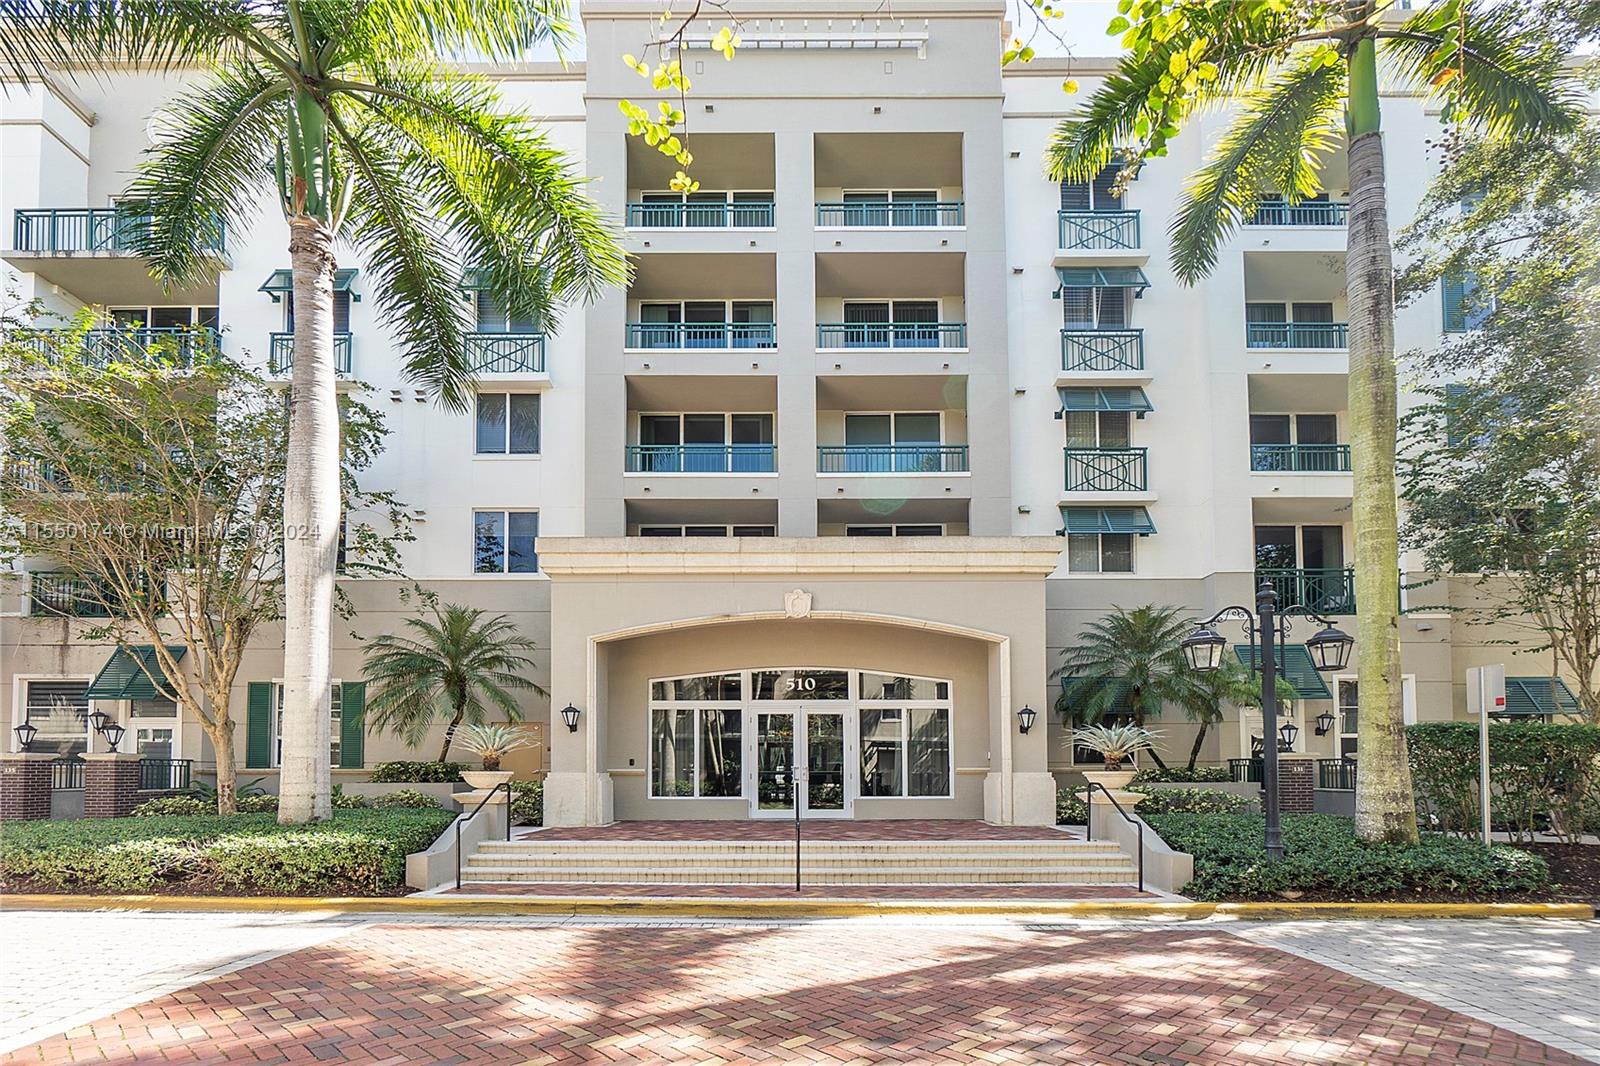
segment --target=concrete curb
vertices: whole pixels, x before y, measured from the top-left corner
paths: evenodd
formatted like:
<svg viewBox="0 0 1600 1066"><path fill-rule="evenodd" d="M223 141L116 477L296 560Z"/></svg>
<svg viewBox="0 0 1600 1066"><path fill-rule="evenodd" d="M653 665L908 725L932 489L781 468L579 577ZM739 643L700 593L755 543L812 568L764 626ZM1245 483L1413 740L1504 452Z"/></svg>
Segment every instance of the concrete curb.
<svg viewBox="0 0 1600 1066"><path fill-rule="evenodd" d="M305 912L461 916L551 915L606 917L752 918L835 918L906 915L1204 919L1215 916L1243 919L1387 919L1527 917L1594 920L1596 910L1587 904L1543 903L1217 903L1140 900L926 900L631 898L541 896L505 897L410 896L406 897L217 897L25 894L0 896L0 910L129 910L223 912Z"/></svg>

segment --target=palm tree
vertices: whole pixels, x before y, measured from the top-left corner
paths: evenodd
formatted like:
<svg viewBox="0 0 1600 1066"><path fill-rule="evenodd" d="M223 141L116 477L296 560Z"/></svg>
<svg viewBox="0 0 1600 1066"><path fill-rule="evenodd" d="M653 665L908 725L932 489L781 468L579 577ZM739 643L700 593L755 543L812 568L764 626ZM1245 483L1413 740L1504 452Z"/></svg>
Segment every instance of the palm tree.
<svg viewBox="0 0 1600 1066"><path fill-rule="evenodd" d="M364 676L375 689L368 697L367 716L372 728L391 730L413 748L419 745L437 720L448 719L438 759L445 762L457 730L463 723L482 726L491 710L511 721L522 721L522 712L513 693L527 690L544 697L546 691L524 675L535 667L527 654L537 649L533 641L519 635L514 624L504 614L487 618L482 610L449 604L433 611L434 618L408 618L405 623L416 637L382 634L372 640L365 655Z"/></svg>
<svg viewBox="0 0 1600 1066"><path fill-rule="evenodd" d="M1262 704L1262 683L1260 675L1234 660L1226 660L1220 669L1213 671L1193 671L1177 701L1190 720L1200 723L1187 762L1188 771L1194 771L1210 726L1222 723L1224 704L1258 707ZM1293 701L1299 697L1293 685L1280 674L1275 680L1280 701Z"/></svg>
<svg viewBox="0 0 1600 1066"><path fill-rule="evenodd" d="M358 250L382 316L396 334L407 377L432 391L451 410L466 410L475 375L461 342L466 323L459 288L466 270L517 317L535 317L553 326L559 306L625 280L628 268L614 233L563 158L530 118L505 105L491 83L443 65L454 54L488 60L521 58L538 41L567 39L564 0L139 0L60 6L59 27L81 54L145 66L199 65L207 74L167 109L130 192L146 204L151 222L141 248L162 281L182 286L216 269L210 253L225 228L245 228L260 196L273 182L288 229L294 308L293 360L285 508L285 691L280 822L295 823L331 817L329 766L330 645L340 501L332 283L341 241Z"/></svg>
<svg viewBox="0 0 1600 1066"><path fill-rule="evenodd" d="M1219 247L1264 194L1280 194L1292 203L1318 191L1318 170L1344 132L1350 185L1346 269L1350 327L1348 388L1354 470L1353 507L1362 772L1357 795L1356 830L1367 840L1412 841L1418 836L1403 730L1396 610L1399 587L1395 468L1396 406L1392 248L1387 211L1379 102L1378 49L1399 77L1444 100L1445 121L1481 127L1491 136L1557 132L1575 123L1575 93L1562 82L1559 53L1525 27L1526 5L1474 5L1468 0L1437 0L1403 21L1389 18L1389 0L1327 0L1311 3L1213 3L1196 0L1139 0L1110 25L1130 51L1077 118L1061 122L1046 156L1054 180L1089 180L1120 155L1129 178L1145 159L1161 154L1196 110L1235 101L1240 108L1205 164L1193 174L1170 230L1174 270L1189 285L1215 267Z"/></svg>

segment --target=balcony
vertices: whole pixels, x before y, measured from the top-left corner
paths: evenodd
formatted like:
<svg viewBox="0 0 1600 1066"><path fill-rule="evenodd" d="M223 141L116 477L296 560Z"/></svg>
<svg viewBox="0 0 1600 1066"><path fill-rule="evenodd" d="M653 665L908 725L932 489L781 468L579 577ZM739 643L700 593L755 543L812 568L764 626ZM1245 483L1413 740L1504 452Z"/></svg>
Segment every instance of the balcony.
<svg viewBox="0 0 1600 1066"><path fill-rule="evenodd" d="M1269 581L1277 595L1279 607L1300 606L1326 614L1355 614L1354 571L1350 568L1339 569L1257 568L1256 573L1256 584Z"/></svg>
<svg viewBox="0 0 1600 1066"><path fill-rule="evenodd" d="M627 326L625 346L629 349L643 350L750 349L770 349L776 347L775 324L770 322L714 322L658 323L630 322Z"/></svg>
<svg viewBox="0 0 1600 1066"><path fill-rule="evenodd" d="M541 332L517 333L489 333L476 332L463 335L463 351L473 371L484 374L515 374L522 373L541 374L545 372L545 334ZM348 365L348 342L346 348L346 362Z"/></svg>
<svg viewBox="0 0 1600 1066"><path fill-rule="evenodd" d="M1065 490L1069 492L1148 492L1147 448L1088 448L1066 447L1065 452Z"/></svg>
<svg viewBox="0 0 1600 1066"><path fill-rule="evenodd" d="M965 226L964 201L886 201L861 202L827 201L816 202L816 227L821 228L952 228Z"/></svg>
<svg viewBox="0 0 1600 1066"><path fill-rule="evenodd" d="M1304 201L1292 205L1281 199L1262 199L1257 202L1254 212L1246 219L1246 225L1257 226L1343 226L1347 225L1348 203L1335 201Z"/></svg>
<svg viewBox="0 0 1600 1066"><path fill-rule="evenodd" d="M1134 210L1087 211L1058 211L1058 248L1066 250L1109 251L1135 251L1141 248L1140 231L1140 211Z"/></svg>
<svg viewBox="0 0 1600 1066"><path fill-rule="evenodd" d="M1141 329L1093 330L1068 328L1061 329L1062 371L1067 372L1138 372L1144 369L1143 337Z"/></svg>
<svg viewBox="0 0 1600 1066"><path fill-rule="evenodd" d="M62 329L12 334L12 340L55 362L66 352L76 352L84 363L101 367L112 362L142 362L155 356L188 367L197 352L216 353L222 348L219 330L207 327L173 327L127 328L105 327L83 331Z"/></svg>
<svg viewBox="0 0 1600 1066"><path fill-rule="evenodd" d="M29 576L29 613L34 616L47 616L89 618L108 618L115 616L108 606L114 598L102 583L75 575L57 572L32 572Z"/></svg>
<svg viewBox="0 0 1600 1066"><path fill-rule="evenodd" d="M1339 322L1248 322L1246 326L1248 348L1305 349L1343 350L1348 348L1348 324Z"/></svg>
<svg viewBox="0 0 1600 1066"><path fill-rule="evenodd" d="M626 473L668 474L766 474L776 472L776 453L774 444L687 444L683 445L626 445Z"/></svg>
<svg viewBox="0 0 1600 1066"><path fill-rule="evenodd" d="M56 286L85 304L131 307L172 306L215 306L218 302L217 270L223 265L225 241L220 221L207 246L212 268L191 284L167 287L150 275L148 262L138 251L149 226L149 217L126 207L85 208L32 208L15 210L11 246L0 253L11 267Z"/></svg>
<svg viewBox="0 0 1600 1066"><path fill-rule="evenodd" d="M726 202L631 202L626 205L626 224L627 228L683 229L772 228L775 224L775 204L770 201Z"/></svg>
<svg viewBox="0 0 1600 1066"><path fill-rule="evenodd" d="M818 472L825 474L943 474L969 472L968 445L909 444L890 445L818 445Z"/></svg>
<svg viewBox="0 0 1600 1066"><path fill-rule="evenodd" d="M18 251L40 253L107 252L135 253L149 228L149 216L122 208L59 208L19 209L15 212L13 248ZM220 221L214 240L206 247L221 254L226 246Z"/></svg>
<svg viewBox="0 0 1600 1066"><path fill-rule="evenodd" d="M269 373L275 376L285 376L292 373L294 358L294 336L292 332L275 332L270 335ZM334 364L337 375L349 375L352 371L352 338L350 332L335 332L334 337Z"/></svg>
<svg viewBox="0 0 1600 1066"><path fill-rule="evenodd" d="M868 349L963 349L967 347L966 323L962 322L897 322L863 323L819 322L817 326L817 347L821 350Z"/></svg>
<svg viewBox="0 0 1600 1066"><path fill-rule="evenodd" d="M1351 453L1349 444L1252 444L1251 449L1251 470L1255 472L1290 472L1351 473Z"/></svg>

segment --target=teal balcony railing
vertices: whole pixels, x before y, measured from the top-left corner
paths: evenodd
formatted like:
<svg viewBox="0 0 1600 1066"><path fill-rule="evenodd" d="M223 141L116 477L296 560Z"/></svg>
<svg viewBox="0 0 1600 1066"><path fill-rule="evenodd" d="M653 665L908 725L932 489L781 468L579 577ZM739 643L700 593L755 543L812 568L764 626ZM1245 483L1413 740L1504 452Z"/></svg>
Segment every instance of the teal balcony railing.
<svg viewBox="0 0 1600 1066"><path fill-rule="evenodd" d="M463 349L467 360L476 373L502 374L517 373L543 373L545 369L545 334L541 332L507 333L489 333L476 332L463 335Z"/></svg>
<svg viewBox="0 0 1600 1066"><path fill-rule="evenodd" d="M287 332L273 332L270 337L270 355L269 370L272 375L287 375L292 372L294 357L293 333ZM335 332L334 337L334 359L336 375L349 375L352 371L352 338L350 332Z"/></svg>
<svg viewBox="0 0 1600 1066"><path fill-rule="evenodd" d="M140 758L140 791L187 791L191 786L192 760L178 759Z"/></svg>
<svg viewBox="0 0 1600 1066"><path fill-rule="evenodd" d="M102 366L114 361L135 362L155 357L188 366L197 352L218 352L221 347L221 335L216 329L205 327L174 327L128 328L107 327L85 330L49 330L12 333L11 339L54 361L68 353L76 354L87 364Z"/></svg>
<svg viewBox="0 0 1600 1066"><path fill-rule="evenodd" d="M1065 452L1065 491L1145 491L1147 487L1147 448L1086 448L1066 447Z"/></svg>
<svg viewBox="0 0 1600 1066"><path fill-rule="evenodd" d="M17 209L14 218L14 248L19 251L44 252L136 251L150 224L150 216L126 208L110 207L106 208L57 208ZM223 227L219 221L215 239L209 250L221 253L225 246Z"/></svg>
<svg viewBox="0 0 1600 1066"><path fill-rule="evenodd" d="M923 473L965 473L969 471L968 445L889 444L885 445L818 445L818 472L828 474Z"/></svg>
<svg viewBox="0 0 1600 1066"><path fill-rule="evenodd" d="M775 323L694 322L690 323L628 323L625 344L629 349L768 349L776 347Z"/></svg>
<svg viewBox="0 0 1600 1066"><path fill-rule="evenodd" d="M875 201L871 202L817 202L816 207L816 226L820 228L838 227L895 228L959 227L964 225L964 201L904 201L898 202Z"/></svg>
<svg viewBox="0 0 1600 1066"><path fill-rule="evenodd" d="M1096 211L1075 211L1063 210L1058 213L1059 248L1073 250L1134 250L1140 247L1140 212L1136 210Z"/></svg>
<svg viewBox="0 0 1600 1066"><path fill-rule="evenodd" d="M1251 470L1258 472L1330 472L1347 473L1351 471L1351 457L1350 446L1346 444L1251 444Z"/></svg>
<svg viewBox="0 0 1600 1066"><path fill-rule="evenodd" d="M1246 225L1269 226L1343 226L1347 224L1348 203L1333 201L1305 201L1292 205L1281 199L1262 199L1257 202L1255 210L1246 221Z"/></svg>
<svg viewBox="0 0 1600 1066"><path fill-rule="evenodd" d="M1351 568L1339 569L1257 568L1255 583L1270 582L1276 592L1279 606L1301 606L1312 610L1330 614L1353 614L1355 610L1354 572Z"/></svg>
<svg viewBox="0 0 1600 1066"><path fill-rule="evenodd" d="M33 616L56 616L86 618L108 618L114 616L109 606L120 602L103 583L77 575L57 572L32 572L29 576L29 611Z"/></svg>
<svg viewBox="0 0 1600 1066"><path fill-rule="evenodd" d="M1325 790L1354 791L1356 786L1357 763L1354 759L1341 758L1337 759L1318 759L1317 764L1317 775L1316 788Z"/></svg>
<svg viewBox="0 0 1600 1066"><path fill-rule="evenodd" d="M1251 322L1247 324L1247 346L1253 348L1342 349L1348 348L1348 327L1346 323L1300 322L1279 323Z"/></svg>
<svg viewBox="0 0 1600 1066"><path fill-rule="evenodd" d="M1143 337L1141 329L1079 329L1067 327L1061 330L1062 370L1067 372L1088 371L1141 371L1144 367Z"/></svg>
<svg viewBox="0 0 1600 1066"><path fill-rule="evenodd" d="M1263 779L1263 769L1264 763L1262 758L1234 758L1228 760L1230 779L1236 783L1260 783Z"/></svg>
<svg viewBox="0 0 1600 1066"><path fill-rule="evenodd" d="M626 207L626 226L632 228L770 228L775 225L775 206L773 202L718 203L714 202L667 202L663 203L629 203Z"/></svg>
<svg viewBox="0 0 1600 1066"><path fill-rule="evenodd" d="M819 323L817 327L818 348L831 350L857 348L935 349L965 348L967 344L966 326L965 322L886 322L882 323Z"/></svg>
<svg viewBox="0 0 1600 1066"><path fill-rule="evenodd" d="M770 473L776 471L776 454L774 444L686 444L682 445L627 445L626 450L626 473L674 473L719 474Z"/></svg>

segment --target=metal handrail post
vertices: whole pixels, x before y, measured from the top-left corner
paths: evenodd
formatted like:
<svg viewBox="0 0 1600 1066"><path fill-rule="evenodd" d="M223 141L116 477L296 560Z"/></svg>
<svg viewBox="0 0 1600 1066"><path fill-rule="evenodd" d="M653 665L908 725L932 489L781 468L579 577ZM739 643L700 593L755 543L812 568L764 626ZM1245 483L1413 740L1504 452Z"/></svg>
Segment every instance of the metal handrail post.
<svg viewBox="0 0 1600 1066"><path fill-rule="evenodd" d="M1086 835L1091 842L1093 838L1092 811L1091 803L1093 791L1097 788L1106 795L1107 799L1122 818L1137 829L1137 849L1138 885L1139 891L1143 892L1145 885L1144 831L1145 825L1141 819L1130 816L1120 805L1109 790L1100 782L1088 781L1087 785L1086 798Z"/></svg>

